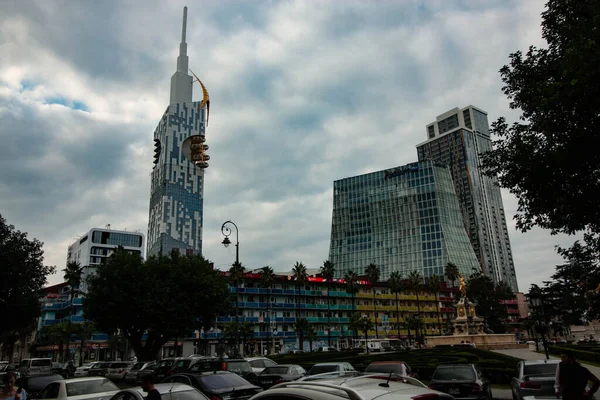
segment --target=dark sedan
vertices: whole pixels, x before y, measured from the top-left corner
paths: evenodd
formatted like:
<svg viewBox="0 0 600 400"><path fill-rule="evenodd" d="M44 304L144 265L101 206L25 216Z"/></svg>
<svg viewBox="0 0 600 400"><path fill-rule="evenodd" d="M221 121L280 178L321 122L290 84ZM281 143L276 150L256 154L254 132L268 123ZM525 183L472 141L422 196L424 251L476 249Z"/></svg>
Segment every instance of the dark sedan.
<svg viewBox="0 0 600 400"><path fill-rule="evenodd" d="M235 373L224 371L212 371L214 372L192 373L184 373L172 375L160 383L183 383L194 387L199 390L211 400L220 400L226 398L234 398L237 400L245 400L250 398L256 394L263 391L263 389L247 381Z"/></svg>
<svg viewBox="0 0 600 400"><path fill-rule="evenodd" d="M302 377L306 374L306 370L298 365L290 365L281 365L265 368L258 376L258 380L259 384L262 388L267 389L277 384L296 380Z"/></svg>
<svg viewBox="0 0 600 400"><path fill-rule="evenodd" d="M432 377L429 387L432 389L450 394L456 399L483 400L481 399L492 400L492 395L490 382L482 377L480 372L471 364L459 364L455 365L441 365L437 367Z"/></svg>

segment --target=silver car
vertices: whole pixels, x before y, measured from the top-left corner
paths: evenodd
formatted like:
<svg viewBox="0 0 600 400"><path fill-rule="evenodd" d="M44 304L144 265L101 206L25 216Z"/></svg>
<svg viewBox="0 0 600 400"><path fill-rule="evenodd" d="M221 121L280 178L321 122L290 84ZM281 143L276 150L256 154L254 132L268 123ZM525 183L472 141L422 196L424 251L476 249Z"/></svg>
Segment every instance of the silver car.
<svg viewBox="0 0 600 400"><path fill-rule="evenodd" d="M109 367L107 371L106 377L112 380L124 380L126 373L133 367L134 363L126 361L124 362L120 362L112 362Z"/></svg>
<svg viewBox="0 0 600 400"><path fill-rule="evenodd" d="M160 394L162 399L167 400L209 400L206 396L195 388L185 384L177 383L161 383L155 385L155 389L157 389ZM144 400L148 394L140 387L123 390L114 395L110 400Z"/></svg>
<svg viewBox="0 0 600 400"><path fill-rule="evenodd" d="M542 397L549 396L555 396L555 381L557 366L561 360L538 360L534 361L522 361L517 364L517 376L511 380L511 386L512 394L514 400L522 400L528 396Z"/></svg>
<svg viewBox="0 0 600 400"><path fill-rule="evenodd" d="M156 366L156 362L136 362L126 373L124 379L127 382L134 383L138 382L139 378L139 371L152 370Z"/></svg>

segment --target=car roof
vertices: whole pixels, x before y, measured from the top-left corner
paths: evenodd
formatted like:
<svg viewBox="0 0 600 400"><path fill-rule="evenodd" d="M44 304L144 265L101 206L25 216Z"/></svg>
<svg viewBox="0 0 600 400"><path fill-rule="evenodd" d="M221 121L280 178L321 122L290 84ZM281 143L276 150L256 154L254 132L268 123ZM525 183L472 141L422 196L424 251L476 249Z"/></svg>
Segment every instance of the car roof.
<svg viewBox="0 0 600 400"><path fill-rule="evenodd" d="M474 368L474 365L472 364L446 364L442 365L438 365L437 368L438 369L447 369L459 367L470 367Z"/></svg>
<svg viewBox="0 0 600 400"><path fill-rule="evenodd" d="M210 371L190 372L180 372L172 375L169 377L176 376L187 376L196 377L212 375L233 374L235 373L228 371L216 370L218 371Z"/></svg>
<svg viewBox="0 0 600 400"><path fill-rule="evenodd" d="M108 378L102 377L78 377L80 378L61 379L53 382L66 382L71 383L84 382L95 381L104 380L108 380Z"/></svg>
<svg viewBox="0 0 600 400"><path fill-rule="evenodd" d="M373 361L375 362L371 362L370 365L390 364L407 364L403 361Z"/></svg>
<svg viewBox="0 0 600 400"><path fill-rule="evenodd" d="M270 358L266 357L249 357L245 359L248 361L260 360L267 359L273 361Z"/></svg>
<svg viewBox="0 0 600 400"><path fill-rule="evenodd" d="M532 365L551 364L556 364L560 363L561 360L557 359L552 359L548 360L533 360L523 361L524 365Z"/></svg>
<svg viewBox="0 0 600 400"><path fill-rule="evenodd" d="M339 378L331 379L315 382L293 382L278 384L267 391L273 395L277 393L282 394L290 394L290 388L297 394L310 398L316 397L306 392L320 391L330 394L335 394L342 390L351 400L366 399L373 399L393 393L402 394L407 391L411 398L416 395L428 393L440 393L436 391L423 386L418 386L392 380L388 382L388 387L380 386L384 379L376 379L371 377L365 376L350 378Z"/></svg>
<svg viewBox="0 0 600 400"><path fill-rule="evenodd" d="M198 390L190 386L185 384L179 383L159 383L154 385L155 389L157 389L161 395L166 393L173 392L178 392L192 390ZM122 391L133 391L138 392L144 399L147 393L140 387L131 387Z"/></svg>
<svg viewBox="0 0 600 400"><path fill-rule="evenodd" d="M340 365L349 364L348 362L327 362L323 363L319 363L313 365L315 366L336 366Z"/></svg>

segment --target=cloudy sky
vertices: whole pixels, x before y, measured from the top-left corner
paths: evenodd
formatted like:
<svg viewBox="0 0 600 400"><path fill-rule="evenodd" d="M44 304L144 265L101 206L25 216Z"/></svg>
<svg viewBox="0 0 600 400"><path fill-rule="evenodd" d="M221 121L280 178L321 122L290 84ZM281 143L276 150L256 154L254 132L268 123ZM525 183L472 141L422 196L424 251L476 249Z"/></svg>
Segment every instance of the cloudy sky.
<svg viewBox="0 0 600 400"><path fill-rule="evenodd" d="M490 121L504 115L513 121L518 115L508 109L498 71L513 51L541 44L540 23L545 0L249 1L214 1L188 2L188 51L191 69L204 81L211 95L211 118L207 133L211 162L206 174L205 197L204 255L223 269L234 260L234 250L221 247L220 224L230 218L240 227L241 259L248 269L269 265L281 271L290 269L296 260L316 268L328 257L333 180L416 161L415 145L425 139L425 125L449 109L473 104L489 112ZM184 1L4 0L0 4L0 213L14 226L45 242L46 263L64 268L68 244L91 228L111 224L111 228L147 231L153 132L168 102L170 77L175 70ZM572 238L551 236L545 231L517 232L511 219L509 225L520 289L547 279L560 259L554 252L554 245L571 243ZM504 191L505 214L512 216L516 209L516 199ZM62 272L49 278L53 284L62 280Z"/></svg>

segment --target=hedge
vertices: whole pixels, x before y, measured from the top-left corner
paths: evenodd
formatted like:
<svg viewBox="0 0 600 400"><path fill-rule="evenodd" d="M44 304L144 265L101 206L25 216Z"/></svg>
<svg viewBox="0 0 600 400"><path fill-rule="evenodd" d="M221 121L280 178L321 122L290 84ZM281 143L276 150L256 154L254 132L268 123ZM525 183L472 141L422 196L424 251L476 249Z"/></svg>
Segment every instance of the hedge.
<svg viewBox="0 0 600 400"><path fill-rule="evenodd" d="M587 346L584 347L579 345L575 346L556 346L552 345L554 346L549 346L549 352L554 355L559 355L566 350L571 350L575 355L577 359L584 361L588 361L598 363L600 363L600 351L595 348L591 349Z"/></svg>
<svg viewBox="0 0 600 400"><path fill-rule="evenodd" d="M430 379L438 365L449 364L474 364L494 383L509 383L516 372L516 366L519 360L512 357L475 348L434 348L417 350L405 353L390 352L365 354L359 354L352 352L323 352L305 353L274 356L273 359L280 364L298 364L308 370L315 364L321 362L350 362L357 370L362 371L373 361L404 361L418 374L420 379Z"/></svg>

